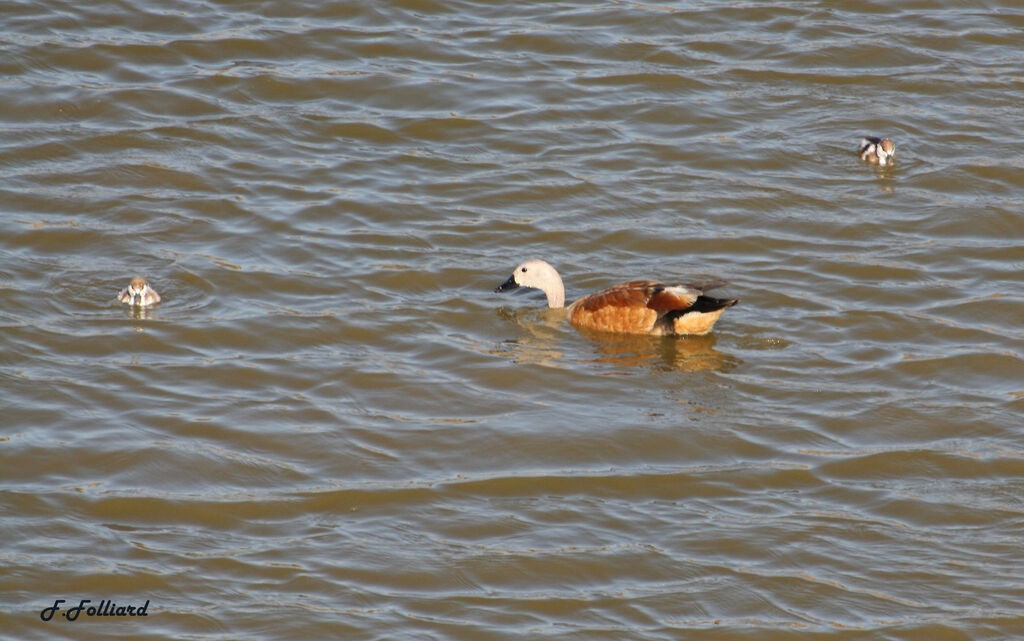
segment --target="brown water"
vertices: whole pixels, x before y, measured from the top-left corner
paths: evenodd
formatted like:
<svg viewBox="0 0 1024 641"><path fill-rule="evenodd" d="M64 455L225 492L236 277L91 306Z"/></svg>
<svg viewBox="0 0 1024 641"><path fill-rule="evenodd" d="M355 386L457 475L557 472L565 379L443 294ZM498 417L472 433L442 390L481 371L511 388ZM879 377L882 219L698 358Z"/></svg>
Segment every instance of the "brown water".
<svg viewBox="0 0 1024 641"><path fill-rule="evenodd" d="M1024 7L1014 2L513 3L405 1L368 3L40 2L0 6L0 313L3 367L0 396L0 637L15 639L972 639L1024 637L1024 126ZM526 257L545 257L561 270L571 297L631 278L732 280L723 294L741 298L707 338L659 339L580 334L533 294L516 297L491 292ZM55 599L149 606L146 618L40 618ZM165 301L147 314L133 314L113 297L135 273L148 277ZM894 137L897 164L883 170L861 163L853 151L864 133Z"/></svg>

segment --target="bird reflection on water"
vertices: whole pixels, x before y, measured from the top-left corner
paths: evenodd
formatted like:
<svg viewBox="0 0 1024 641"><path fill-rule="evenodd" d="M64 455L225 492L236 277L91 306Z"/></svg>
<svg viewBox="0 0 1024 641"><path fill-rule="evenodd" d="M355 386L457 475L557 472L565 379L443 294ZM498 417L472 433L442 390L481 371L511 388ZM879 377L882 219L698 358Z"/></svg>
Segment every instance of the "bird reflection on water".
<svg viewBox="0 0 1024 641"><path fill-rule="evenodd" d="M630 368L641 367L658 370L691 372L710 370L725 371L733 368L741 362L737 357L723 353L716 349L717 337L713 334L697 336L665 337L645 335L613 333L571 327L566 323L564 310L531 310L500 308L496 311L501 319L512 321L525 331L523 335L504 341L496 352L507 354L518 363L533 363L562 368L573 367L573 363L597 363L625 368L616 373L622 375L630 374ZM564 347L570 336L567 330L574 331L587 341L593 354L590 358L581 355L571 359L566 359Z"/></svg>
<svg viewBox="0 0 1024 641"><path fill-rule="evenodd" d="M154 317L156 311L153 307L131 306L125 309L126 314L133 320L146 320Z"/></svg>

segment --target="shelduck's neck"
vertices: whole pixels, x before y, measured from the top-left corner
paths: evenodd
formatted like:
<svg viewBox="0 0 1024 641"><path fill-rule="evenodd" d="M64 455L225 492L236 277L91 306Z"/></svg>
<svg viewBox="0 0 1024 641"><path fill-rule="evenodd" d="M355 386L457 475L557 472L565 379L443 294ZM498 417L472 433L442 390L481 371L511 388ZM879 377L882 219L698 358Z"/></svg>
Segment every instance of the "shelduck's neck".
<svg viewBox="0 0 1024 641"><path fill-rule="evenodd" d="M548 265L544 265L548 268L535 275L540 276L539 281L535 286L541 289L545 294L547 298L549 308L554 309L563 308L565 303L565 292L563 282L556 270Z"/></svg>
<svg viewBox="0 0 1024 641"><path fill-rule="evenodd" d="M564 308L565 296L564 287L560 279L555 284L549 288L544 290L545 295L546 293L549 308L554 309Z"/></svg>

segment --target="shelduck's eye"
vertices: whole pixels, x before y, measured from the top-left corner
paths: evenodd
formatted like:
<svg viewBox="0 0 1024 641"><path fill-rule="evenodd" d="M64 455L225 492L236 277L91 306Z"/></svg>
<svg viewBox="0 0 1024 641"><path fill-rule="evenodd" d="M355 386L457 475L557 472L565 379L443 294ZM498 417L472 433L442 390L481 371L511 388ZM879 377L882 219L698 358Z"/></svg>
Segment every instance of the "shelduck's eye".
<svg viewBox="0 0 1024 641"><path fill-rule="evenodd" d="M522 271L523 273L527 272L527 268L526 267L522 267L521 269L521 273Z"/></svg>

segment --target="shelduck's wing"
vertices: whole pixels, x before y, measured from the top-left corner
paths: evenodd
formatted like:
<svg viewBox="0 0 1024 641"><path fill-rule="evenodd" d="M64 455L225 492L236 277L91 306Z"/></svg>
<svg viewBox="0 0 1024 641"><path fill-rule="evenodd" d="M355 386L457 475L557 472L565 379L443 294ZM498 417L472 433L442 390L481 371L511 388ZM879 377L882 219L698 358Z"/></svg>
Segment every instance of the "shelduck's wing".
<svg viewBox="0 0 1024 641"><path fill-rule="evenodd" d="M600 331L631 333L670 334L707 333L724 309L736 303L736 299L715 299L702 295L705 291L726 285L726 281L713 281L669 286L656 281L638 280L620 284L577 300L568 308L570 321L577 326Z"/></svg>
<svg viewBox="0 0 1024 641"><path fill-rule="evenodd" d="M602 331L633 333L658 333L655 327L659 320L669 312L690 308L699 296L701 291L687 286L668 286L656 281L638 280L619 284L599 292L583 297L570 306L570 320L574 325Z"/></svg>

